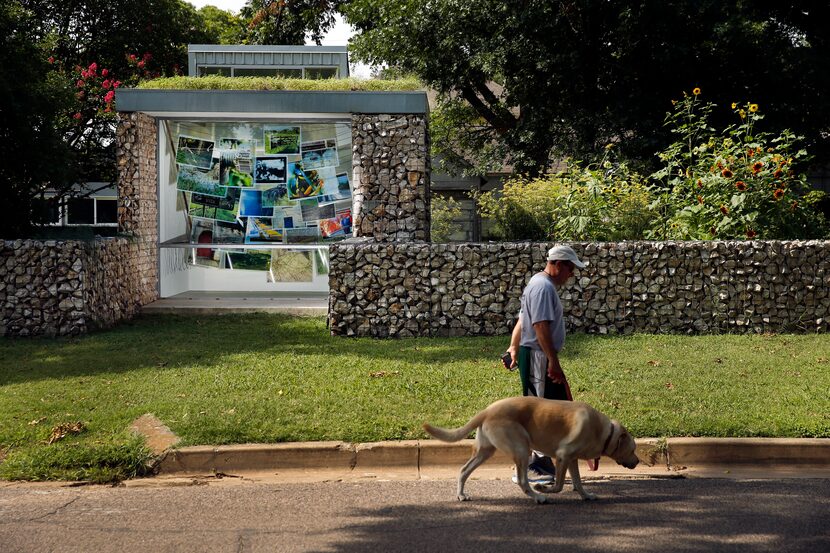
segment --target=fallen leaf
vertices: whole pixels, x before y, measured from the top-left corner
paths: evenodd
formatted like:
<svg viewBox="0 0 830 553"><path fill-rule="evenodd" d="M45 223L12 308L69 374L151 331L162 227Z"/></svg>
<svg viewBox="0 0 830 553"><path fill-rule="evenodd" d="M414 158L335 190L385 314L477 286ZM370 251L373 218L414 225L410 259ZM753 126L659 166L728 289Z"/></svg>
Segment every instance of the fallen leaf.
<svg viewBox="0 0 830 553"><path fill-rule="evenodd" d="M666 388L669 389L674 389L674 385L670 382L667 382L665 385Z"/></svg>
<svg viewBox="0 0 830 553"><path fill-rule="evenodd" d="M28 425L33 426L37 425L44 421L47 417L46 418L45 416L38 419L33 420L28 423Z"/></svg>
<svg viewBox="0 0 830 553"><path fill-rule="evenodd" d="M71 434L78 434L84 431L87 428L83 422L78 421L74 423L62 423L54 427L47 442L49 445L62 439Z"/></svg>
<svg viewBox="0 0 830 553"><path fill-rule="evenodd" d="M374 372L370 373L370 377L375 378L379 378L387 376L393 376L398 375L401 373L398 371L376 371L378 372Z"/></svg>
<svg viewBox="0 0 830 553"><path fill-rule="evenodd" d="M650 360L649 362L648 360L648 365L652 366L656 366L655 367L660 365L660 362L657 360Z"/></svg>

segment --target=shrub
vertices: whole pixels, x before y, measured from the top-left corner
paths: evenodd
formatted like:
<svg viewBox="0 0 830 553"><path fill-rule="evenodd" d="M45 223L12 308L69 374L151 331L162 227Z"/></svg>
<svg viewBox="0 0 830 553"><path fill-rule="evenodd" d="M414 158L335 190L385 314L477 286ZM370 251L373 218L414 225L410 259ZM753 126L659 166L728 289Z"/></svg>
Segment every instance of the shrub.
<svg viewBox="0 0 830 553"><path fill-rule="evenodd" d="M461 215L461 210L460 205L453 197L445 197L437 195L433 195L431 199L431 241L436 243L449 241L451 236L460 229L460 225L456 221Z"/></svg>
<svg viewBox="0 0 830 553"><path fill-rule="evenodd" d="M804 174L797 172L797 165L808 160L807 152L797 146L802 139L786 129L777 136L756 130L756 124L764 118L756 103L731 104L737 122L719 132L709 125L709 117L717 105L699 100L700 89L695 89L691 95L685 94L666 118L666 124L679 139L658 155L664 167L650 177L656 181L654 190L657 198L652 207L662 214L647 236L656 239L792 239L825 237L828 232L827 222L816 206L825 194L811 189Z"/></svg>
<svg viewBox="0 0 830 553"><path fill-rule="evenodd" d="M613 147L608 145L605 156L598 164L583 166L578 162L570 162L565 171L536 178L517 176L507 180L501 192L473 193L482 215L495 220L498 237L508 240L587 240L612 241L643 238L652 217L649 206L654 203L643 178L624 163L616 163L611 160Z"/></svg>

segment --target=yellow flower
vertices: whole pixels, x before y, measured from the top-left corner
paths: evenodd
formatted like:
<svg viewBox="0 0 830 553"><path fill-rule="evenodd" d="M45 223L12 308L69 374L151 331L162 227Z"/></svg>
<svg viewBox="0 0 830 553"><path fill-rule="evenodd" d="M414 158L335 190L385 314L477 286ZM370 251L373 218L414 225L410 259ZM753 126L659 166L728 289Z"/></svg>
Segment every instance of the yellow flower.
<svg viewBox="0 0 830 553"><path fill-rule="evenodd" d="M739 109L739 115L743 120L746 116L746 114L745 110L741 109L740 111Z"/></svg>
<svg viewBox="0 0 830 553"><path fill-rule="evenodd" d="M737 103L735 102L734 101L731 105L731 107L733 110L737 108Z"/></svg>
<svg viewBox="0 0 830 553"><path fill-rule="evenodd" d="M701 91L702 90L698 87L697 87L693 89L692 93L696 96L700 95Z"/></svg>
<svg viewBox="0 0 830 553"><path fill-rule="evenodd" d="M758 104L750 104L749 109L750 112L753 113L757 112L759 108Z"/></svg>

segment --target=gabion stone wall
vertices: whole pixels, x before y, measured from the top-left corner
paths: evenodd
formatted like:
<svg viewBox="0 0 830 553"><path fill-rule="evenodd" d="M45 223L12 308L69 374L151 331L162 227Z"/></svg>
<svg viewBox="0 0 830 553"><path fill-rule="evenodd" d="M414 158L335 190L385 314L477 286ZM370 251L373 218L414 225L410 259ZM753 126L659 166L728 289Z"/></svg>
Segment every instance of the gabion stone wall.
<svg viewBox="0 0 830 553"><path fill-rule="evenodd" d="M732 242L639 242L571 244L583 260L590 264L560 289L569 330L605 334L625 333L812 332L827 332L830 312L830 241L736 241ZM531 276L544 267L546 251L552 244L528 243L470 244L385 244L348 242L331 245L329 324L333 335L384 337L493 335L508 334L515 323L522 289Z"/></svg>
<svg viewBox="0 0 830 553"><path fill-rule="evenodd" d="M119 192L118 211L119 231L133 237L136 258L128 261L137 276L135 293L143 305L158 298L158 178L157 173L158 127L155 119L143 113L121 113L116 133L117 141L118 188Z"/></svg>
<svg viewBox="0 0 830 553"><path fill-rule="evenodd" d="M137 289L137 274L130 263L131 256L136 256L136 244L125 238L102 238L92 242L78 241L50 241L20 240L0 242L0 322L0 336L77 335L96 327L107 327L136 314L141 306L141 299L134 293Z"/></svg>
<svg viewBox="0 0 830 553"><path fill-rule="evenodd" d="M430 172L429 149L426 117L422 115L376 115L352 114L353 165L353 204L354 232L356 237L368 237L380 242L399 241L430 241L430 205L429 188Z"/></svg>

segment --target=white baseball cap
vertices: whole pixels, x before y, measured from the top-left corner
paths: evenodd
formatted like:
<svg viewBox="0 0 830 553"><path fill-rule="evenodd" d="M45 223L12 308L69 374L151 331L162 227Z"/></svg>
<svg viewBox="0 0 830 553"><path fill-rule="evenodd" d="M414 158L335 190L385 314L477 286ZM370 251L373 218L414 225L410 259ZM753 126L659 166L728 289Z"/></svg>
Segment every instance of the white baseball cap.
<svg viewBox="0 0 830 553"><path fill-rule="evenodd" d="M579 260L578 256L570 246L564 245L555 245L548 251L547 260L550 261L570 261L578 268L583 268L587 265Z"/></svg>

